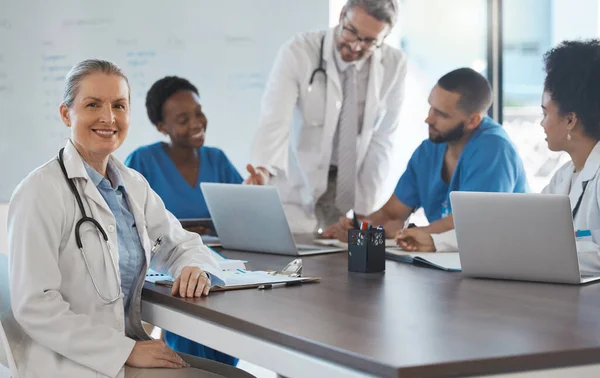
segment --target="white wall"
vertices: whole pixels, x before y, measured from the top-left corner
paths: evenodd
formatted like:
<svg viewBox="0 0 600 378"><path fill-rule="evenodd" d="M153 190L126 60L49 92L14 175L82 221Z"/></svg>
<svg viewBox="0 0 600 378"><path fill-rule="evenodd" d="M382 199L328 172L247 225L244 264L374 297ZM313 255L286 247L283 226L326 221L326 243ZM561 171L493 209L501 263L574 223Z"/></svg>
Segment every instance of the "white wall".
<svg viewBox="0 0 600 378"><path fill-rule="evenodd" d="M8 254L7 236L6 231L7 233L7 223L8 203L0 203L0 253Z"/></svg>
<svg viewBox="0 0 600 378"><path fill-rule="evenodd" d="M35 1L35 7L24 1L8 1L0 0L0 134L0 161L11 161L0 168L0 201L8 201L14 188L29 172L53 158L65 143L71 132L60 119L58 111L67 72L76 62L93 57L111 60L121 66L129 78L131 86L131 116L128 137L114 155L122 160L140 145L156 142L164 138L148 120L144 104L147 91L155 81L167 75L177 75L187 78L198 87L203 109L208 119L207 144L222 148L242 175L246 175L245 168L250 159L250 147L259 123L261 97L276 54L282 44L298 32L327 28L329 4L322 0L266 0L178 1L144 0L89 2L73 0Z"/></svg>
<svg viewBox="0 0 600 378"><path fill-rule="evenodd" d="M54 157L69 135L69 130L57 119L64 77L71 65L84 58L99 57L112 60L120 64L129 76L132 87L132 125L125 145L115 154L122 159L137 146L159 140L161 136L147 120L144 105L146 89L161 76L176 74L187 78L198 86L203 106L209 120L207 143L222 148L244 176L244 168L250 157L250 144L257 126L262 90L274 57L281 44L297 32L328 27L328 3L322 0L285 1L275 0L246 1L232 0L216 2L185 0L170 3L158 0L121 2L110 0L106 4L86 3L75 0L38 1L34 8L22 1L0 1L0 132L0 157L4 157L0 173L0 253L7 253L6 220L8 207L6 203L15 187L30 171Z"/></svg>
<svg viewBox="0 0 600 378"><path fill-rule="evenodd" d="M571 0L553 0L552 7L552 42L553 46L565 40L584 38L593 38L598 36L600 25L599 21L600 13L600 9L598 0L578 0L574 2Z"/></svg>

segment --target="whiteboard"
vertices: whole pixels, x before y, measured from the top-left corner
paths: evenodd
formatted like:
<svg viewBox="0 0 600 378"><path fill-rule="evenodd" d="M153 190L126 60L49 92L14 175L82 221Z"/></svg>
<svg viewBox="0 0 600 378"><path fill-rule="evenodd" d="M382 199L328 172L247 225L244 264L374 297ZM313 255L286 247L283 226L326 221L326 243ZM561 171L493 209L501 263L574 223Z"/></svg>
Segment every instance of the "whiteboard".
<svg viewBox="0 0 600 378"><path fill-rule="evenodd" d="M75 63L88 58L101 58L115 62L126 72L132 88L131 123L129 134L124 144L114 155L123 160L136 147L165 139L146 118L145 93L155 81L167 75L177 75L188 79L199 88L201 102L208 119L206 144L222 148L243 176L250 156L250 144L257 129L262 92L278 48L296 33L328 27L328 0L107 0L101 1L79 0L0 0L0 153L0 202L7 202L16 185L32 170L54 157L69 137L70 131L60 120L58 110L61 101L65 75Z"/></svg>

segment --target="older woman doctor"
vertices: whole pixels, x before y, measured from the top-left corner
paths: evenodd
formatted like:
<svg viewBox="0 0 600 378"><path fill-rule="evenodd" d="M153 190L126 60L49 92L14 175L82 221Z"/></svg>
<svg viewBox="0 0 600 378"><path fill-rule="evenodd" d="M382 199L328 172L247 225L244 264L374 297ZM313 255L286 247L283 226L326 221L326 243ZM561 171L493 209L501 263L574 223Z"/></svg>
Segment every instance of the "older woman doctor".
<svg viewBox="0 0 600 378"><path fill-rule="evenodd" d="M176 277L172 293L185 297L197 297L208 294L211 283L218 280L218 268L197 234L184 231L140 174L126 167L111 155L123 143L129 128L129 83L121 70L112 63L99 60L88 60L78 64L69 72L60 113L63 121L71 130L71 138L58 156L28 175L15 191L10 203L8 225L11 304L15 322L10 342L21 377L138 377L244 377L249 375L235 368L214 362L177 354L160 340L151 340L142 328L140 311L141 291L148 266Z"/></svg>
<svg viewBox="0 0 600 378"><path fill-rule="evenodd" d="M553 151L566 151L572 159L559 169L542 193L569 195L572 209L575 230L590 230L594 244L600 245L600 40L593 39L586 41L565 41L544 56L546 76L542 101L543 118L541 124L544 129L549 149ZM454 230L435 235L431 235L418 229L411 229L397 236L397 241L403 249L411 251L445 251L458 250L456 236ZM585 246L578 243L578 250Z"/></svg>

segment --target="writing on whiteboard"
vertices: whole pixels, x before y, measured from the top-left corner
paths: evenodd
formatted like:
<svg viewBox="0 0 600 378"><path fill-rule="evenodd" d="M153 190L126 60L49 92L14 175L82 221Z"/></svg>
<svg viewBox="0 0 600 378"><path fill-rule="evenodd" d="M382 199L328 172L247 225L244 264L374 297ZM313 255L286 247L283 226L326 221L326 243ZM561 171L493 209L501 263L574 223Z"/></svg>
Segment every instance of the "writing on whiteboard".
<svg viewBox="0 0 600 378"><path fill-rule="evenodd" d="M112 20L108 18L91 18L89 19L68 19L63 21L63 25L66 26L102 26L112 24Z"/></svg>
<svg viewBox="0 0 600 378"><path fill-rule="evenodd" d="M8 94L13 92L13 88L8 82L8 74L5 70L4 57L5 56L0 54L0 94Z"/></svg>
<svg viewBox="0 0 600 378"><path fill-rule="evenodd" d="M228 89L233 90L263 90L265 86L266 76L262 73L238 73L228 75L227 79L227 83Z"/></svg>

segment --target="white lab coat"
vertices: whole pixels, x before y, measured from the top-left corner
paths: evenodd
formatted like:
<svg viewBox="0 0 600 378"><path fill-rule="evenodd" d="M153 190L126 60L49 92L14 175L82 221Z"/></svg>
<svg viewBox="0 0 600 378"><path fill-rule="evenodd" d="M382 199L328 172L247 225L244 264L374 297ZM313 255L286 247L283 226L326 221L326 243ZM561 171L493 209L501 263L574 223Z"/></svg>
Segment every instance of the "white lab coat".
<svg viewBox="0 0 600 378"><path fill-rule="evenodd" d="M334 137L343 99L342 87L333 55L334 29L326 31L303 33L293 38L280 49L268 81L262 102L260 125L253 147L253 161L256 165L268 167L276 176L272 181L278 188L281 199L294 232L313 232L316 225L315 203L326 190ZM362 132L357 140L357 173L355 210L362 214L369 214L381 207L389 198L394 188L389 176L393 170L394 150L400 147L398 122L403 95L404 80L407 66L404 53L400 50L385 45L372 53ZM326 83L322 73L317 74L309 92L309 80L312 73L319 65L319 51L324 36L323 64L327 73Z"/></svg>
<svg viewBox="0 0 600 378"><path fill-rule="evenodd" d="M592 237L597 244L600 244L600 141L590 153L582 170L571 188L571 183L575 168L572 161L565 163L555 174L548 185L543 189L542 193L570 195L571 209L574 209L583 192L583 195L579 210L574 219L574 230L588 230L592 231ZM583 191L583 182L588 181L584 194Z"/></svg>
<svg viewBox="0 0 600 378"><path fill-rule="evenodd" d="M124 376L123 366L134 345L134 339L148 339L141 325L140 305L144 274L135 279L132 289L133 298L130 311L125 315L123 294L115 303L107 304L98 296L75 240L75 225L81 216L75 199L61 171L57 160L53 159L30 174L15 190L9 207L8 228L11 302L14 318L10 319L10 343L22 378L76 377L87 378ZM124 180L130 209L134 217L145 254L147 269L150 259L152 268L176 277L184 266L198 266L218 276L217 266L198 235L184 231L175 217L165 209L163 203L141 175L111 157L118 167ZM88 214L97 220L107 233L117 267L119 261L115 219L100 193L87 174L80 156L70 141L65 148L64 161L69 177L73 178ZM89 222L80 227L83 247L100 291L105 297L114 297L121 283L115 279L112 266L105 243ZM152 257L152 244L159 236L163 236L163 242Z"/></svg>
<svg viewBox="0 0 600 378"><path fill-rule="evenodd" d="M588 183L577 214L574 220L574 230L591 230L593 242L597 245L600 245L600 142L598 142L588 157L583 169L574 183L573 187L571 187L571 181L573 177L575 168L572 160L566 163L554 174L549 183L542 191L542 193L553 194L560 194L569 195L571 204L571 209L574 209L583 191L583 182L587 181ZM452 230L445 233L434 235L432 234L437 251L458 251L455 231ZM581 263L581 252L590 251L589 247L590 246L578 241L578 250L580 253L580 265Z"/></svg>

